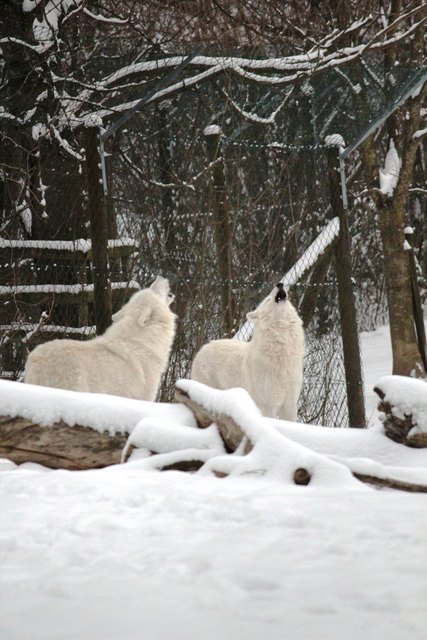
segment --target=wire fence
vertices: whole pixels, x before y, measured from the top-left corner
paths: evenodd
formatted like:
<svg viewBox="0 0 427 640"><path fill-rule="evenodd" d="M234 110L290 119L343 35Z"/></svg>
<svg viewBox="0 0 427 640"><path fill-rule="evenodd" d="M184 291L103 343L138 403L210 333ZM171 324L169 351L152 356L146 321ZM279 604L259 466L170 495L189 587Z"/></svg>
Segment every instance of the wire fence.
<svg viewBox="0 0 427 640"><path fill-rule="evenodd" d="M108 190L101 196L107 213L107 228L101 230L99 217L90 218L91 197L101 189L99 174L90 174L85 159L75 159L60 150L60 172L57 147L40 142L33 154L34 165L30 173L25 170L14 179L4 210L0 249L0 349L3 378L20 379L28 352L41 342L56 337L91 338L99 327L95 289L98 281L96 245L105 231L108 277L113 313L140 287L148 286L158 273L170 279L179 323L172 353L159 395L160 400L171 400L176 379L188 376L195 353L205 342L216 338L237 336L244 339L245 314L256 307L277 281L284 279L306 327L306 352L299 418L303 422L346 427L349 422L334 251L338 228L331 202L325 135L336 132L344 133L347 142L356 138L367 115L354 110L360 94L354 89L361 76L341 69L288 89L245 86L230 77L221 87L216 80L201 88L195 87L163 102L148 105L106 143L105 168ZM360 330L372 330L385 319L386 310L378 222L361 196L356 164L351 180L349 225L353 245L354 289ZM371 119L387 107L395 94L385 95L376 67L362 77L375 110L368 114ZM270 113L277 113L273 123L266 122Z"/></svg>
<svg viewBox="0 0 427 640"><path fill-rule="evenodd" d="M273 285L287 274L293 302L305 319L307 338L304 384L300 405L300 420L344 427L348 422L341 342L336 301L336 281L331 263L331 247L337 234L337 227L326 222L329 215L327 186L323 185L323 201L318 194L315 212L309 198L304 201L298 196L302 177L296 170L302 154L258 145L223 144L222 136L215 132L217 157L210 157L206 142L206 131L201 129L199 139L199 150L180 148L180 154L193 154L195 165L187 170L197 176L197 187L176 182L176 166L158 177L162 149L159 134L137 150L148 164L144 167L130 159L131 150L122 145L129 162L114 169L114 209L118 211L116 237L108 241L108 262L113 311L117 310L137 288L147 286L158 273L168 277L176 297L174 309L178 317L177 333L169 365L159 396L163 400L172 400L175 379L189 376L192 361L198 348L211 339L234 336L245 324L246 313L257 306ZM3 299L1 325L2 378L20 379L28 352L41 342L59 337L88 339L96 334L93 253L91 239L37 240L3 238L0 242L2 277L0 293ZM319 149L315 160L305 153L305 159L320 176L326 168ZM323 244L315 244L323 226ZM144 178L137 181L133 172L143 172ZM239 338L250 338L241 331Z"/></svg>

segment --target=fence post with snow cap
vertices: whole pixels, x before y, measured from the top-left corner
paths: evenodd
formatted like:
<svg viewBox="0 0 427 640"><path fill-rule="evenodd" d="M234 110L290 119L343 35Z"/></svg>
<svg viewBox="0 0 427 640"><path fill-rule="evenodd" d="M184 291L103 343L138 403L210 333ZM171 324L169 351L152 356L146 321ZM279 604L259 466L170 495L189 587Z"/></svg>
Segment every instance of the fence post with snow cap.
<svg viewBox="0 0 427 640"><path fill-rule="evenodd" d="M222 155L221 141L222 133L221 128L216 125L209 125L204 131L208 161L212 168L211 207L212 205L213 226L216 248L218 269L221 280L221 293L223 310L224 330L226 335L231 336L235 327L236 315L236 303L232 288L233 284L232 241L233 237L229 203L225 177L225 164Z"/></svg>
<svg viewBox="0 0 427 640"><path fill-rule="evenodd" d="M93 273L96 329L98 334L104 333L112 321L111 285L108 276L108 223L104 197L102 173L100 166L100 156L98 150L98 127L92 126L85 129L85 144L88 191L90 232L92 244L93 262Z"/></svg>
<svg viewBox="0 0 427 640"><path fill-rule="evenodd" d="M335 246L335 260L338 288L338 296L340 315L344 362L346 378L347 399L350 427L365 428L365 413L361 358L360 353L355 301L353 287L351 259L351 245L347 215L347 203L344 166L341 156L341 151L344 146L344 141L340 135L331 135L326 137L325 142L327 147L328 175L330 190L332 216L338 216L340 223L340 230L338 240Z"/></svg>

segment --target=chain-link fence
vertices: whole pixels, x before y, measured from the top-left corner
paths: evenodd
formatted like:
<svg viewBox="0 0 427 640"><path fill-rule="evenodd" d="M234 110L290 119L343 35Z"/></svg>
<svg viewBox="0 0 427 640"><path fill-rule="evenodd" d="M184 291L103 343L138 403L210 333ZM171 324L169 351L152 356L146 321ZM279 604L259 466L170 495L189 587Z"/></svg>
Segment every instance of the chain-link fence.
<svg viewBox="0 0 427 640"><path fill-rule="evenodd" d="M175 379L188 376L195 352L209 339L234 336L244 324L247 311L255 308L276 282L285 278L293 302L304 319L307 341L304 381L299 413L301 421L336 426L349 425L334 252L338 230L331 204L325 136L339 131L348 143L355 140L365 124L386 109L402 82L384 75L374 66L334 70L286 88L272 85L244 84L231 74L184 91L166 100L145 105L125 128L119 129L105 145L105 194L100 193L100 173L88 171L88 149L77 158L40 139L35 152L32 172L18 177L4 214L0 252L2 310L1 337L2 376L19 380L28 351L41 341L61 336L89 339L101 324L97 318L96 285L100 278L95 247L106 236L107 282L111 290L112 312L119 308L137 288L147 286L158 273L169 278L176 299L174 309L178 317L177 334L159 398L171 400ZM383 319L386 311L382 270L378 267L379 237L376 219L358 193L358 162L352 166L349 220L354 252L354 285L360 328L372 329ZM88 214L97 196L106 210L106 227L101 229L100 216ZM360 110L361 93L370 106Z"/></svg>

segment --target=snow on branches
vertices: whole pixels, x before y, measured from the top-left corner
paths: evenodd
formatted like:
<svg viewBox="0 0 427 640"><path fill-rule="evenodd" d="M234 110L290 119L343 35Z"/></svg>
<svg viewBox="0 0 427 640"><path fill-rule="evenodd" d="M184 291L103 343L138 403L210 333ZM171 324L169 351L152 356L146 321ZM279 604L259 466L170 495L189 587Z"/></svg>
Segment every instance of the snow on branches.
<svg viewBox="0 0 427 640"><path fill-rule="evenodd" d="M126 29L131 21L132 15L103 15L90 11L81 0L22 0L22 12L31 18L31 38L7 36L0 39L0 44L15 43L53 61L38 72L48 74L44 79L44 85L48 85L59 104L50 115L56 131L56 138L62 143L61 132L63 128L73 129L85 124L95 115L98 120L110 119L133 107L140 98L130 101L127 89L133 87L133 96L137 87L144 93L146 83L156 74L167 74L168 70L179 66L186 55L162 55L155 59L141 61L140 52L134 61L110 70L122 56L111 56L107 67L101 72L98 63L92 71L86 50L83 56L85 75L84 79L65 64L57 65L59 57L65 60L70 56L69 43L63 32L63 27L73 16L94 23L99 31L105 28ZM309 40L310 48L303 53L278 57L254 58L235 56L218 56L198 55L191 61L184 77L153 95L150 101L157 101L224 73L235 74L245 82L267 85L290 86L296 82L328 68L338 68L367 54L385 50L411 38L426 19L422 6L416 6L379 27L374 16L369 14L354 20L341 30L335 29L315 43ZM236 104L245 118L269 124L274 120L275 109L269 117L247 112ZM9 118L16 116L5 111L0 117ZM358 43L347 47L348 42ZM94 54L98 45L94 42Z"/></svg>

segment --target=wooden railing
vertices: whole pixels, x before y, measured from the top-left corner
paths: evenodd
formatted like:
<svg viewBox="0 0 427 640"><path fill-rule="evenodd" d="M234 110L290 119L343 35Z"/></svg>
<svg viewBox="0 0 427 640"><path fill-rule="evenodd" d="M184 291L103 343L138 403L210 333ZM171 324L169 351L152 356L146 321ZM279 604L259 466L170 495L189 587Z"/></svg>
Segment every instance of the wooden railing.
<svg viewBox="0 0 427 640"><path fill-rule="evenodd" d="M64 241L5 240L0 238L0 340L1 378L18 379L22 371L28 352L38 344L54 338L65 337L88 339L95 334L94 307L94 281L91 244L89 240ZM133 240L110 240L108 244L109 276L111 283L111 294L113 310L120 308L139 287L138 283L131 281L131 259L136 250Z"/></svg>

